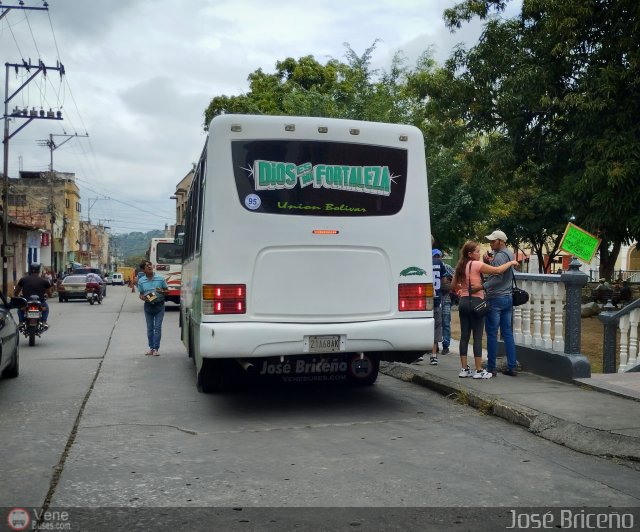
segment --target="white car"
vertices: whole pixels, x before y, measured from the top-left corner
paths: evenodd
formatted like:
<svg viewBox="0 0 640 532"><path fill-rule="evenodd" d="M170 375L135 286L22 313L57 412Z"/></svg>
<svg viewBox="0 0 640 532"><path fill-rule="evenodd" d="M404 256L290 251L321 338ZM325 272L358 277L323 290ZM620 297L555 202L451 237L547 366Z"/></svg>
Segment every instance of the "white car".
<svg viewBox="0 0 640 532"><path fill-rule="evenodd" d="M123 285L125 284L123 274L121 273L113 273L111 277L111 284L114 285Z"/></svg>
<svg viewBox="0 0 640 532"><path fill-rule="evenodd" d="M20 298L14 298L10 301L6 300L4 294L0 293L0 345L1 349L0 364L0 376L7 379L17 377L19 373L19 334L16 322L10 311L11 308L16 308L21 305Z"/></svg>

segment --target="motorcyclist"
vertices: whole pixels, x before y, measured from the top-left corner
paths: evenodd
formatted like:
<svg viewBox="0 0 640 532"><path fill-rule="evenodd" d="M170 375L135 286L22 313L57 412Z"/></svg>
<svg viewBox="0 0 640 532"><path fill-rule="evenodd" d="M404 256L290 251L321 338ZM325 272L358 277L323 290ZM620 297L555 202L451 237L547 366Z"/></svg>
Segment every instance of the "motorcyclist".
<svg viewBox="0 0 640 532"><path fill-rule="evenodd" d="M41 264L37 263L32 263L29 267L29 274L22 277L18 282L14 290L14 297L18 297L21 295L28 300L31 296L36 295L40 298L42 309L42 323L44 330L48 329L47 321L49 313L49 307L46 301L46 297L51 297L53 288L51 283L45 278L40 277ZM18 315L20 328L24 327L25 316L24 309L18 308Z"/></svg>
<svg viewBox="0 0 640 532"><path fill-rule="evenodd" d="M100 298L102 287L101 289L102 278L97 273L91 272L87 274L86 281L86 286L87 290L93 290Z"/></svg>

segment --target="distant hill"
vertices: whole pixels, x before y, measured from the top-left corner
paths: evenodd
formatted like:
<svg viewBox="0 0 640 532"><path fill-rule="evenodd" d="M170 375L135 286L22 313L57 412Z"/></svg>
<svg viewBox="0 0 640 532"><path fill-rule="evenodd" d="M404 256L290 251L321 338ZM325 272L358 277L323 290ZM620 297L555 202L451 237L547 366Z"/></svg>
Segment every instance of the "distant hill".
<svg viewBox="0 0 640 532"><path fill-rule="evenodd" d="M129 257L137 257L145 255L150 243L151 238L159 238L164 236L164 231L160 230L154 230L145 233L139 232L132 232L127 234L113 235L111 237L114 248L125 260Z"/></svg>

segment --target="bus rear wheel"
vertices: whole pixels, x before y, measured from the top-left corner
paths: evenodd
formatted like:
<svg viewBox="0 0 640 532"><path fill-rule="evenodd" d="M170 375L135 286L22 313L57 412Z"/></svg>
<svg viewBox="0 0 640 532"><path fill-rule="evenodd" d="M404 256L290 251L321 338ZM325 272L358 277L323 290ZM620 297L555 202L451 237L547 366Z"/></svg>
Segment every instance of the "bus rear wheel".
<svg viewBox="0 0 640 532"><path fill-rule="evenodd" d="M197 375L197 388L200 393L218 393L227 391L231 389L233 384L233 373L226 360L221 360L203 359L203 363L201 368Z"/></svg>
<svg viewBox="0 0 640 532"><path fill-rule="evenodd" d="M348 381L352 384L360 386L368 386L374 384L377 379L379 372L379 360L376 356L366 353L356 353L349 359L347 373L348 377Z"/></svg>

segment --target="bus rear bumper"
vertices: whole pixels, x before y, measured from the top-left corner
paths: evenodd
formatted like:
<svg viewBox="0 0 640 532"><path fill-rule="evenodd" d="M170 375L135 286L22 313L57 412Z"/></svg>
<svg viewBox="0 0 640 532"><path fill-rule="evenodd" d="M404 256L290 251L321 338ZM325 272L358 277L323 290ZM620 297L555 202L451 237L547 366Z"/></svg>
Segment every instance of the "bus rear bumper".
<svg viewBox="0 0 640 532"><path fill-rule="evenodd" d="M398 319L343 323L295 324L259 322L243 323L201 323L200 328L199 343L200 353L203 358L250 358L297 355L315 355L319 352L310 350L309 336L340 336L340 352L385 352L384 360L393 360L392 352L425 352L431 350L434 337L434 318L405 318Z"/></svg>

